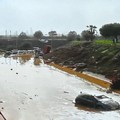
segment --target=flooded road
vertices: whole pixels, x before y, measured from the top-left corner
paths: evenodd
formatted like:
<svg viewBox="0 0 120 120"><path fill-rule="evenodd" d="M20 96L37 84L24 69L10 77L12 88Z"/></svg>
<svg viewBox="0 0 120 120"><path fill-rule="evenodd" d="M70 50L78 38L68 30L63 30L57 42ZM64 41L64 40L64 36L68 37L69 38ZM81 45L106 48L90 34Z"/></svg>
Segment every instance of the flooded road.
<svg viewBox="0 0 120 120"><path fill-rule="evenodd" d="M28 57L26 58L5 58L1 56L0 61L0 102L0 108L7 120L105 120L109 117L109 120L119 120L120 118L120 110L114 111L105 112L92 110L87 108L88 109L81 107L76 107L73 102L75 98L81 91L85 93L95 94L99 95L103 94L108 96L112 98L120 103L120 95L115 93L110 94L106 94L104 91L100 91L99 87L92 84L82 79L61 71L51 66L49 66L40 61L40 60Z"/></svg>

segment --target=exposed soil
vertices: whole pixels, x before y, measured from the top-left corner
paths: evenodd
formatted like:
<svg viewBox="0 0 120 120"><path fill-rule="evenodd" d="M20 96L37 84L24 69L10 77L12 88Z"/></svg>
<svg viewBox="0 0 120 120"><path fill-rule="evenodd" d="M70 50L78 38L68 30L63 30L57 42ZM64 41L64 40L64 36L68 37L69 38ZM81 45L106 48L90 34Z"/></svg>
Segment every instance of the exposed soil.
<svg viewBox="0 0 120 120"><path fill-rule="evenodd" d="M105 77L111 79L113 83L115 85L111 87L116 88L120 88L120 84L117 83L119 83L120 79L120 48L119 46L107 45L98 45L88 42L87 42L79 45L60 48L55 50L52 52L44 56L44 59L48 60L48 59L52 62L56 63L57 64L63 65L74 69L77 71L88 71L100 74L105 75ZM117 84L115 84L116 82Z"/></svg>

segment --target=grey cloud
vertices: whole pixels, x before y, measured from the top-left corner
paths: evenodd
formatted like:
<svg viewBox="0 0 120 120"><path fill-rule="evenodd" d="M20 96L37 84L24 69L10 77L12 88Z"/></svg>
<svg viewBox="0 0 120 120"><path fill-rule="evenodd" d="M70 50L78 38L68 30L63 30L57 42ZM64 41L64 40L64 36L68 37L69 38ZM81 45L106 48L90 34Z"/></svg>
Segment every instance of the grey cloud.
<svg viewBox="0 0 120 120"><path fill-rule="evenodd" d="M104 24L111 22L119 22L120 18L120 14L119 16L120 11L119 7L120 1L118 0L6 0L2 1L0 1L0 13L2 20L1 18L0 30L0 34L4 33L6 29L14 31L18 30L19 32L23 30L27 30L31 28L35 31L40 29L41 30L46 33L50 31L52 28L52 30L56 30L61 33L69 32L70 30L74 30L80 33L82 30L86 29L86 25L93 24L99 27L100 27Z"/></svg>

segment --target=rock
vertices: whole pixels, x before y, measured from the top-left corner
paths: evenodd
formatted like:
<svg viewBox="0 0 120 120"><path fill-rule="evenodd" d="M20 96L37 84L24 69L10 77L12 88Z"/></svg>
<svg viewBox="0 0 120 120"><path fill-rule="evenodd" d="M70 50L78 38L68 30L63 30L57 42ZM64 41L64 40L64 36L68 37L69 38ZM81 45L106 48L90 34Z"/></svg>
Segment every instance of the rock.
<svg viewBox="0 0 120 120"><path fill-rule="evenodd" d="M3 101L0 101L0 103L3 103Z"/></svg>
<svg viewBox="0 0 120 120"><path fill-rule="evenodd" d="M112 90L110 86L106 91L106 93L112 93Z"/></svg>
<svg viewBox="0 0 120 120"><path fill-rule="evenodd" d="M70 92L64 91L64 93L68 93Z"/></svg>
<svg viewBox="0 0 120 120"><path fill-rule="evenodd" d="M63 65L69 65L69 61L67 60L63 62Z"/></svg>
<svg viewBox="0 0 120 120"><path fill-rule="evenodd" d="M109 90L109 89L105 92L108 93L112 93L112 90Z"/></svg>
<svg viewBox="0 0 120 120"><path fill-rule="evenodd" d="M85 63L76 63L74 66L77 68L83 68L87 66L87 64Z"/></svg>

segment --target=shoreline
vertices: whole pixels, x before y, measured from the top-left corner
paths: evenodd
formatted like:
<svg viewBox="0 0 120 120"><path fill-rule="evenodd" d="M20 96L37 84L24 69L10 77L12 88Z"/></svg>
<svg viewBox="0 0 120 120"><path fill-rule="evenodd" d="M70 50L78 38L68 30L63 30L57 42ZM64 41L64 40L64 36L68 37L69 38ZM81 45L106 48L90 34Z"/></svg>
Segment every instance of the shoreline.
<svg viewBox="0 0 120 120"><path fill-rule="evenodd" d="M85 79L85 80L100 86L101 87L108 89L110 88L111 82L109 81L104 80L99 78L92 75L90 75L86 73L83 72L83 73L75 71L73 69L63 66L53 63L46 63L49 65L59 69L70 74L75 75L78 77ZM112 88L112 92L115 92L120 94L120 90L113 90Z"/></svg>

